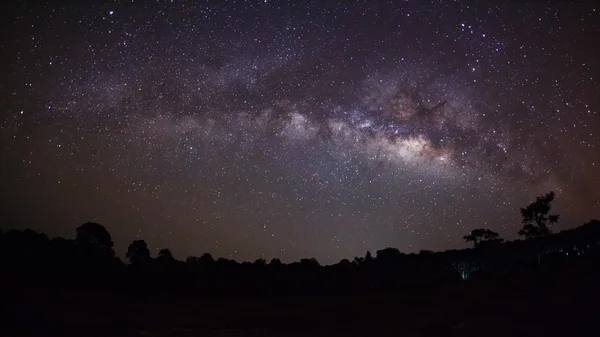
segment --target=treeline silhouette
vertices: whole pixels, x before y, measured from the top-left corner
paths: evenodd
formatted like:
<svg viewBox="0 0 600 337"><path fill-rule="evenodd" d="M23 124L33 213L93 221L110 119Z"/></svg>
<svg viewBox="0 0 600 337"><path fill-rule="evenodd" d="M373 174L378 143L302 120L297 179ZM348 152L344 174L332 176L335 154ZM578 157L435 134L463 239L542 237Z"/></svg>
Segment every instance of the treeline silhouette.
<svg viewBox="0 0 600 337"><path fill-rule="evenodd" d="M476 229L463 238L468 242L473 242L474 248L439 252L423 251L417 254L405 254L394 248L379 249L374 256L369 252L352 260L344 259L333 265L323 266L314 258L301 259L297 262L286 264L275 258L268 262L263 259L242 263L224 258L215 258L207 253L198 257L190 256L184 261L176 260L168 249L162 249L154 259L144 240L135 240L129 245L126 255L129 263L125 263L115 256L111 235L101 224L86 223L77 228L75 240L60 238L49 239L46 235L29 229L0 231L0 266L7 275L11 275L9 282L31 285L82 288L109 289L132 292L197 292L209 294L284 294L384 291L413 286L457 282L468 279L492 278L558 267L567 264L600 260L600 221L593 220L577 228L552 234L549 227L558 221L558 215L549 214L554 193L549 192L521 210L523 228L519 233L527 239L505 242L496 233L487 229Z"/></svg>

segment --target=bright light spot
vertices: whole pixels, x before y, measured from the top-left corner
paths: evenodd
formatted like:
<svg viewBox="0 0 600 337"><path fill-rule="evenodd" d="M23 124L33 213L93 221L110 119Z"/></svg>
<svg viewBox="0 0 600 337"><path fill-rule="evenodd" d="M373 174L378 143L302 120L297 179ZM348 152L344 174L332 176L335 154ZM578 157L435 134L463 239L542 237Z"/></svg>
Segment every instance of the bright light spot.
<svg viewBox="0 0 600 337"><path fill-rule="evenodd" d="M367 120L368 121L365 121L359 125L359 128L366 128L372 126L372 122Z"/></svg>

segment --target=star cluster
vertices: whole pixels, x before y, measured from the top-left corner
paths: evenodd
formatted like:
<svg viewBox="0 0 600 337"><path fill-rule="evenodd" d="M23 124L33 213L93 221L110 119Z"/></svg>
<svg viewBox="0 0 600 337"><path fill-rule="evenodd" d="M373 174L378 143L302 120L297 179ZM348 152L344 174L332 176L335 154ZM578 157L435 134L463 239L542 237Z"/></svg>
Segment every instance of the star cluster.
<svg viewBox="0 0 600 337"><path fill-rule="evenodd" d="M600 214L600 114L598 45L600 10L594 3L499 4L453 1L326 2L318 1L183 1L129 2L62 6L19 2L4 10L0 90L1 112L3 216L10 227L28 227L71 238L74 228L87 220L102 223L110 230L121 252L132 239L143 238L154 248L170 247L178 258L206 253L242 260L279 257L286 262L313 255L325 264L389 246L410 252L464 247L461 236L475 228L490 228L513 240L520 225L518 208L550 189L559 194L555 208L562 216L558 229L574 227Z"/></svg>

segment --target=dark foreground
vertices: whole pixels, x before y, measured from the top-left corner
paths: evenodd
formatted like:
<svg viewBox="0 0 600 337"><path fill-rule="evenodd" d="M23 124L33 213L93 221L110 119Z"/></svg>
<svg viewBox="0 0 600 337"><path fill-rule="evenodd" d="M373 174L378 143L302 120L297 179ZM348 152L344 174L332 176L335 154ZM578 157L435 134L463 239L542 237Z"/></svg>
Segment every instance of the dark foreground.
<svg viewBox="0 0 600 337"><path fill-rule="evenodd" d="M129 294L117 291L71 290L58 287L37 287L15 284L5 280L2 292L3 323L0 329L0 336L283 336L585 336L598 336L598 312L600 305L600 278L595 265L565 266L553 271L506 277L501 279L468 281L442 286L424 286L395 292L335 295L289 296L219 296L174 294L159 288L153 295Z"/></svg>

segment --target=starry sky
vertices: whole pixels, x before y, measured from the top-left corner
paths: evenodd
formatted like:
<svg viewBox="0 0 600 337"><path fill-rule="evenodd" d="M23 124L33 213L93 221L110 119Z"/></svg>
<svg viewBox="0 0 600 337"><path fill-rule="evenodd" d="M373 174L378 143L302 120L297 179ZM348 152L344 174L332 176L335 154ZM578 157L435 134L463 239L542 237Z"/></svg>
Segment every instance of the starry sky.
<svg viewBox="0 0 600 337"><path fill-rule="evenodd" d="M88 220L103 224L110 232L121 257L132 240L145 238L152 250L169 247L178 259L207 252L239 261L278 257L287 262L311 256L326 264L390 246L409 252L467 247L461 236L476 228L489 228L513 240L521 226L519 209L550 189L558 193L553 209L562 215L554 230L576 227L600 215L600 5L592 2L338 1L174 1L120 1L75 5L22 1L2 5L0 40L0 150L1 218L3 228L31 228L55 236L74 237L75 228Z"/></svg>

